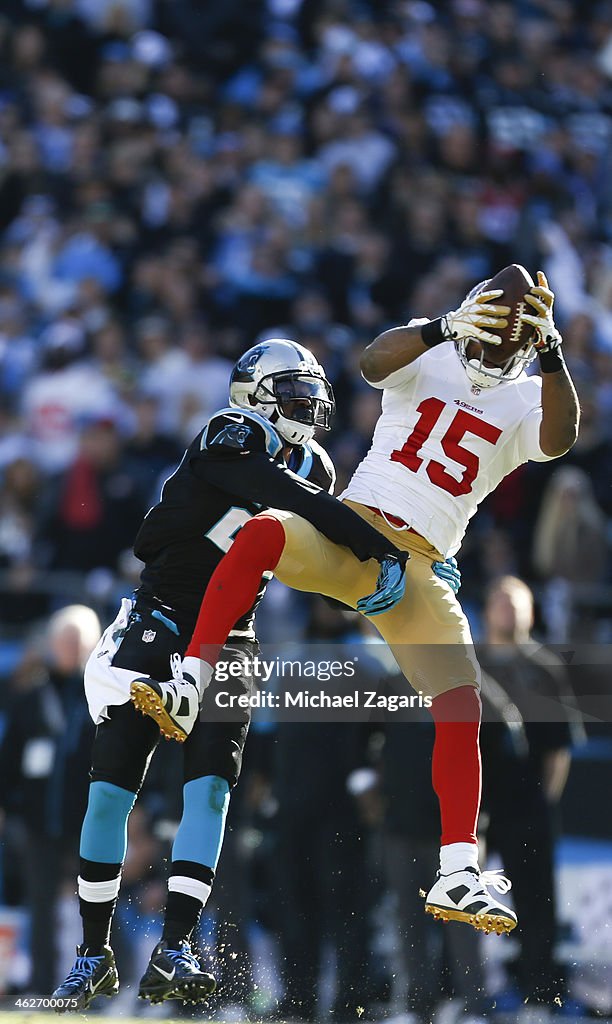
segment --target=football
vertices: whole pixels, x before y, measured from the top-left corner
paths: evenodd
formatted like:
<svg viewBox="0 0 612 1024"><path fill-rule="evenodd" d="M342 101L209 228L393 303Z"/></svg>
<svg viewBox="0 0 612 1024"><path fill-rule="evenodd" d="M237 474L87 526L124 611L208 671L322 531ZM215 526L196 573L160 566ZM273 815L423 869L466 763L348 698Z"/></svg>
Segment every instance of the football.
<svg viewBox="0 0 612 1024"><path fill-rule="evenodd" d="M534 330L529 324L521 325L519 319L521 313L532 310L524 301L524 295L535 283L531 276L523 266L516 264L512 264L498 272L486 285L485 291L501 290L504 294L492 302L509 306L511 311L507 318L509 323L506 329L494 332L502 338L502 345L496 348L496 357L510 357L531 339Z"/></svg>

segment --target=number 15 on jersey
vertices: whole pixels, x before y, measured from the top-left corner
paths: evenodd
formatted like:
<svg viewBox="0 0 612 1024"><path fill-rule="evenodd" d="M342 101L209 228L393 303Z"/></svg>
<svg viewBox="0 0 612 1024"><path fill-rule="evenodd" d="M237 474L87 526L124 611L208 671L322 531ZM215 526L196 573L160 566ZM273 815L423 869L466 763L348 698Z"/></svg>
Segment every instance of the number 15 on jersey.
<svg viewBox="0 0 612 1024"><path fill-rule="evenodd" d="M460 443L468 434L475 435L495 446L503 430L463 410L458 410L440 441L442 449L449 458L465 469L459 480L451 475L441 463L433 459L425 460L418 454L431 434L447 404L435 397L422 400L417 409L419 417L412 432L401 448L393 451L390 457L392 461L400 463L416 474L424 463L426 472L432 483L456 497L470 492L479 469L479 457Z"/></svg>

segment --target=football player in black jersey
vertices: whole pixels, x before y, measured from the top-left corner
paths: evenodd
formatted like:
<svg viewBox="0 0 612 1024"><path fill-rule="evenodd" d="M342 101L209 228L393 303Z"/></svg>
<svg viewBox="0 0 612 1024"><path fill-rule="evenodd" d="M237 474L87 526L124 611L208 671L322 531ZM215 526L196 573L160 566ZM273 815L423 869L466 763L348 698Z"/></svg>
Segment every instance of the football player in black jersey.
<svg viewBox="0 0 612 1024"><path fill-rule="evenodd" d="M226 723L207 720L206 695L198 718L199 693L193 700L178 683L154 683L170 679L185 653L209 579L243 523L269 506L290 511L308 520L331 541L347 546L361 562L374 558L380 565L375 600L390 608L403 596L405 555L354 512L331 497L335 474L330 459L313 438L316 427L327 429L334 406L333 392L322 368L309 351L290 341L277 339L257 345L240 359L232 375L231 406L213 416L189 447L176 471L164 484L160 501L146 516L136 538L134 552L145 563L139 587L132 600L124 600L116 620L106 629L85 670L85 688L91 714L98 727L93 749L89 803L82 830L78 886L84 936L73 968L54 994L60 1009L86 1009L96 995L114 995L119 983L109 936L126 849L127 821L161 733L184 741L184 810L173 847L162 938L141 981L140 995L154 1002L172 998L198 1001L214 991L215 982L191 952L190 937L211 889L221 847L230 791L238 780L250 713L243 709ZM231 682L238 693L251 690L246 662L257 652L254 624L255 610L265 591L266 579L262 579L250 610L237 621L227 641L224 659L241 663ZM245 386L256 366L260 386L257 401ZM134 704L148 711L140 716Z"/></svg>

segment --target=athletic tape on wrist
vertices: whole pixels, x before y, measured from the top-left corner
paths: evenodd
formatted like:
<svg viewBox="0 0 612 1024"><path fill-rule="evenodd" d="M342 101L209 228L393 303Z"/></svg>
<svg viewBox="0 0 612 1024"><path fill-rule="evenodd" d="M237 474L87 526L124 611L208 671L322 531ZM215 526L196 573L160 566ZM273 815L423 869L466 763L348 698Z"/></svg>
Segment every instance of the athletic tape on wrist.
<svg viewBox="0 0 612 1024"><path fill-rule="evenodd" d="M543 373L559 372L565 365L561 350L558 348L551 351L538 352L539 364L540 368Z"/></svg>
<svg viewBox="0 0 612 1024"><path fill-rule="evenodd" d="M429 347L433 347L447 340L443 331L443 322L442 318L437 318L421 326L421 336L425 345Z"/></svg>

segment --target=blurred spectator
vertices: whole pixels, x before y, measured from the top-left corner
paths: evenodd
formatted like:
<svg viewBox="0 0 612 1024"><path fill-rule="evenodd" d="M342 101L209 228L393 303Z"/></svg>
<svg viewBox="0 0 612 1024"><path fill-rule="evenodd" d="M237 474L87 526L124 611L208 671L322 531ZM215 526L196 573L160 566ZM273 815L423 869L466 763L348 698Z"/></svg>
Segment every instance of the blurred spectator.
<svg viewBox="0 0 612 1024"><path fill-rule="evenodd" d="M66 467L74 456L78 446L78 425L81 417L97 413L111 415L118 404L112 390L97 370L83 361L85 350L85 336L82 326L72 318L58 321L48 328L42 338L43 358L40 372L32 377L23 394L23 414L27 432L37 443L40 460L47 473L53 473Z"/></svg>
<svg viewBox="0 0 612 1024"><path fill-rule="evenodd" d="M321 168L314 162L304 158L303 143L296 131L292 132L285 131L278 134L271 139L271 153L254 164L250 177L254 184L258 186L273 206L290 225L302 226L307 218L310 199L320 191L325 181Z"/></svg>
<svg viewBox="0 0 612 1024"><path fill-rule="evenodd" d="M3 295L0 291L0 390L10 401L13 406L18 402L20 393L35 367L37 350L34 339L26 333L26 323L25 310L14 293L7 289Z"/></svg>
<svg viewBox="0 0 612 1024"><path fill-rule="evenodd" d="M177 432L179 424L179 407L178 388L183 384L188 373L189 363L187 354L174 344L170 321L158 316L150 316L137 323L137 339L142 365L139 382L142 390L158 400L162 426L164 430Z"/></svg>
<svg viewBox="0 0 612 1024"><path fill-rule="evenodd" d="M485 642L476 648L482 670L502 687L523 722L525 747L520 757L515 746L500 743L485 724L482 731L484 778L484 806L489 814L488 845L501 854L504 867L513 881L513 897L520 924L521 955L517 959L515 968L522 1000L539 1000L549 1004L557 997L563 998L564 982L554 958L557 912L554 878L554 846L559 826L557 808L568 777L572 746L583 741L584 732L576 710L575 699L562 660L531 639L534 615L533 597L525 582L507 575L491 585L485 607Z"/></svg>
<svg viewBox="0 0 612 1024"><path fill-rule="evenodd" d="M581 403L581 420L578 440L568 459L571 464L577 467L587 475L597 501L608 518L612 520L612 437L608 428L608 420L602 416L597 407L595 392L591 388L583 389L580 397Z"/></svg>
<svg viewBox="0 0 612 1024"><path fill-rule="evenodd" d="M217 409L226 406L228 401L229 379L233 364L214 351L213 341L210 331L204 323L198 322L186 326L180 339L181 350L188 356L182 379L177 380L175 393L173 397L174 413L168 412L168 417L174 415L173 432L178 434L188 444L201 428L201 424Z"/></svg>
<svg viewBox="0 0 612 1024"><path fill-rule="evenodd" d="M0 566L31 564L37 514L37 503L40 484L40 476L37 462L32 450L33 446L20 439L7 439L4 444L0 444L0 463L2 467L2 481L0 487Z"/></svg>
<svg viewBox="0 0 612 1024"><path fill-rule="evenodd" d="M83 693L82 673L85 662L100 637L100 625L96 614L85 605L67 606L50 618L40 655L27 655L14 680L12 701L0 750L0 807L4 815L18 815L26 830L20 855L24 860L24 876L30 919L31 976L27 991L47 996L56 983L56 963L58 932L55 916L57 898L63 878L72 877L77 858L81 823L87 800L90 749L94 732Z"/></svg>
<svg viewBox="0 0 612 1024"><path fill-rule="evenodd" d="M91 419L82 429L79 454L65 472L52 481L47 498L47 506L42 515L40 539L47 549L47 564L52 568L85 571L101 567L116 569L121 553L131 547L141 519L146 509L146 503L129 471L129 466L122 449L118 426L112 419L96 417Z"/></svg>
<svg viewBox="0 0 612 1024"><path fill-rule="evenodd" d="M143 495L146 504L150 506L158 500L160 479L169 476L174 467L178 464L183 454L183 446L177 442L173 435L162 432L159 425L160 417L160 403L155 397L140 393L132 397L132 405L135 421L125 447L126 464L129 468L129 473L136 485L139 493Z"/></svg>
<svg viewBox="0 0 612 1024"><path fill-rule="evenodd" d="M572 582L596 582L606 577L608 565L608 552L605 517L595 500L590 480L584 472L574 467L560 467L552 476L544 495L534 537L534 564L540 575L546 579L559 577Z"/></svg>

